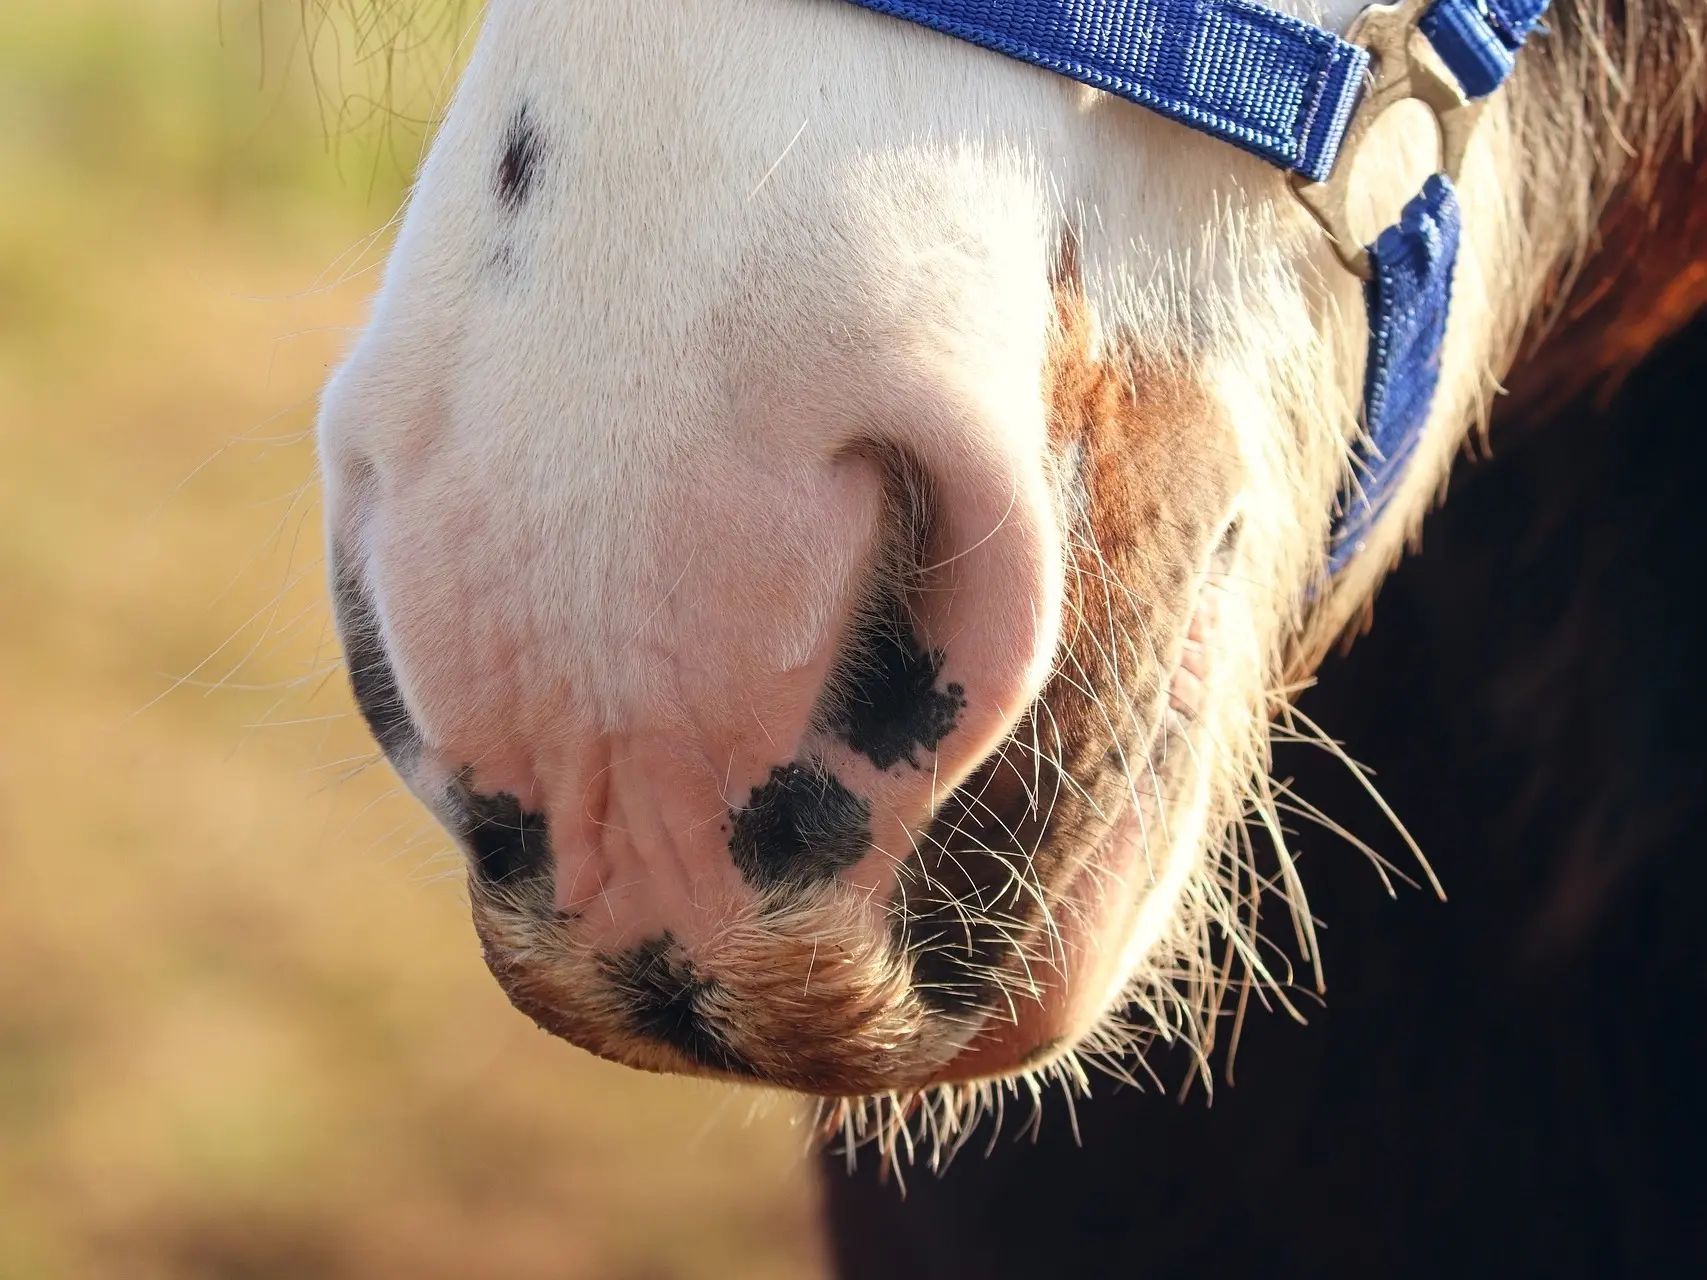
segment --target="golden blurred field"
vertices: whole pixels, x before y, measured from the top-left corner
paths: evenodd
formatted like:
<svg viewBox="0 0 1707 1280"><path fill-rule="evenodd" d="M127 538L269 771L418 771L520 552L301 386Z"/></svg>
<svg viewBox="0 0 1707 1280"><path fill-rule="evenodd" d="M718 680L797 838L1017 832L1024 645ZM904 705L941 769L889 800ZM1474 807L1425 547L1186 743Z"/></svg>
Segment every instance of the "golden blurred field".
<svg viewBox="0 0 1707 1280"><path fill-rule="evenodd" d="M350 2L303 25L298 0L17 0L0 6L0 1280L135 1278L792 1277L818 1274L806 1140L789 1105L713 1087L639 1077L550 1041L509 1009L480 963L447 844L381 766L348 705L325 612L311 432L315 390L358 322L425 119L470 15L450 0Z"/></svg>

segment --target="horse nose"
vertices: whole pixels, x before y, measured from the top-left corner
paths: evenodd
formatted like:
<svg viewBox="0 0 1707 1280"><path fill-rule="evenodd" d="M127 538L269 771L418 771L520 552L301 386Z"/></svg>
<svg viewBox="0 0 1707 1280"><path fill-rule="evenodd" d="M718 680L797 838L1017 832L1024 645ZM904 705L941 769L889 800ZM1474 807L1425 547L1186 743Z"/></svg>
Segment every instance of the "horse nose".
<svg viewBox="0 0 1707 1280"><path fill-rule="evenodd" d="M893 448L862 446L812 479L757 473L730 490L676 506L680 523L663 563L683 566L663 590L637 591L629 614L648 609L629 644L582 640L576 668L619 696L605 700L564 681L560 698L521 697L473 733L431 715L438 765L462 778L471 798L510 795L549 832L556 909L580 919L587 943L610 950L670 936L690 952L753 903L831 882L855 889L882 915L901 867L941 803L1002 741L1029 705L1045 673L1054 638L1048 512L1022 490L1012 469L977 477L968 466L942 474Z"/></svg>
<svg viewBox="0 0 1707 1280"><path fill-rule="evenodd" d="M514 995L567 955L584 968L523 1001L543 1022L571 1018L576 1039L635 1062L629 1042L573 1021L577 1011L619 1000L628 1034L646 1040L647 974L676 973L690 990L744 991L774 1019L786 1013L753 984L801 945L810 950L802 992L833 991L824 974L865 968L873 988L905 988L906 865L945 800L1004 741L1043 685L1058 638L1062 567L1040 407L1019 425L976 415L912 434L735 448L724 438L691 459L537 456L523 475L496 458L474 467L443 422L407 452L360 449L360 371L329 396L322 432L345 445L327 459L362 453L363 484L332 485L340 610L358 696L379 740L464 846L487 904L523 902L554 941L488 946ZM850 1034L808 999L790 1003L793 1049Z"/></svg>

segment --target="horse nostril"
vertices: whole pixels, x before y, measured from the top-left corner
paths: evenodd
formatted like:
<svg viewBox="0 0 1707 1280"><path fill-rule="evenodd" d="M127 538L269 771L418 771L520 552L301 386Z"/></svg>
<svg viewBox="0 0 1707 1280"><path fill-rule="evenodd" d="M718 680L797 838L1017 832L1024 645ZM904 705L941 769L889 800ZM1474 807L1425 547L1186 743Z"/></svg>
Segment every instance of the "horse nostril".
<svg viewBox="0 0 1707 1280"><path fill-rule="evenodd" d="M466 770L452 785L450 827L472 853L478 874L488 886L516 886L524 882L550 878L553 872L549 822L544 814L525 811L516 796L502 793L488 797L474 792L468 785Z"/></svg>
<svg viewBox="0 0 1707 1280"><path fill-rule="evenodd" d="M865 598L857 604L814 715L815 724L884 772L904 762L916 771L924 768L919 752L932 753L955 727L965 703L965 689L958 683L941 683L947 652L921 639L921 628L910 603L928 588L935 542L940 535L940 493L923 464L898 448L871 446L884 474L885 511L876 564Z"/></svg>
<svg viewBox="0 0 1707 1280"><path fill-rule="evenodd" d="M359 710L386 756L401 768L420 754L421 740L398 685L395 670L383 642L378 616L362 578L342 548L333 548L333 589L335 618L345 656L353 696Z"/></svg>
<svg viewBox="0 0 1707 1280"><path fill-rule="evenodd" d="M859 617L827 682L818 717L826 729L883 772L905 761L915 771L923 769L919 752L933 753L956 726L966 703L964 687L958 683L939 684L946 658L945 650L927 648L920 640L905 602L892 595L875 611L866 611Z"/></svg>

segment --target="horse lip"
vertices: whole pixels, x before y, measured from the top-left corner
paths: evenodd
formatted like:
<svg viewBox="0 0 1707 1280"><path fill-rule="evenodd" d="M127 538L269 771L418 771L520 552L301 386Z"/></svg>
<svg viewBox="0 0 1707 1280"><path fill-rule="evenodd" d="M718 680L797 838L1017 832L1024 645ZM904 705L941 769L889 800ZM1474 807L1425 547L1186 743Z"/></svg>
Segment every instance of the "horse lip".
<svg viewBox="0 0 1707 1280"><path fill-rule="evenodd" d="M974 1083L1034 1070L1072 1050L1098 1022L1120 1005L1120 993L1153 945L1160 931L1150 893L1104 904L1122 918L1117 927L1110 921L1088 931L1093 939L1117 934L1124 943L1095 967L1089 992L1079 987L1084 977L1066 972L1067 942L1054 965L1031 963L1026 970L1033 990L1019 993L1000 1014L992 1006L965 1049L933 1083ZM1049 891L1058 914L1075 915L1062 907L1078 897L1095 902L1098 884L1109 867L1132 861L1134 854L1120 850L1129 841L1151 868L1152 892L1166 881L1169 868L1177 877L1186 845L1200 840L1191 820L1193 788L1208 784L1198 747L1206 733L1201 706L1181 707L1171 691L1190 658L1183 652L1161 685L1167 693L1138 767L1149 770L1157 785L1152 792L1126 787L1127 804L1098 840ZM1235 520L1219 539L1196 588L1188 628L1201 636L1202 696L1209 696L1220 587L1216 580L1228 573L1237 548L1238 528ZM1173 833L1163 850L1149 851L1148 834L1153 827ZM1186 738L1192 749L1169 751L1170 742ZM1102 949L1092 944L1083 953L1100 957ZM1161 905L1172 911L1171 894Z"/></svg>

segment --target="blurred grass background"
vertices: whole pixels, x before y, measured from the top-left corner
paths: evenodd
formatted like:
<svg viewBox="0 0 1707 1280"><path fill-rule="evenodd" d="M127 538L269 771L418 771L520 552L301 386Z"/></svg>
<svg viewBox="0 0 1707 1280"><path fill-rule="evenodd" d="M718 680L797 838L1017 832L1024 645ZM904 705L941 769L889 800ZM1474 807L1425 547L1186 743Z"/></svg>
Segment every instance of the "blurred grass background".
<svg viewBox="0 0 1707 1280"><path fill-rule="evenodd" d="M408 173L474 10L456 0L308 0L218 0L14 0L0 5L0 1280L364 1278L791 1277L818 1274L805 1137L788 1103L611 1068L545 1037L509 1009L479 962L454 856L381 764L348 704L325 609L311 431L316 389L359 323Z"/></svg>

